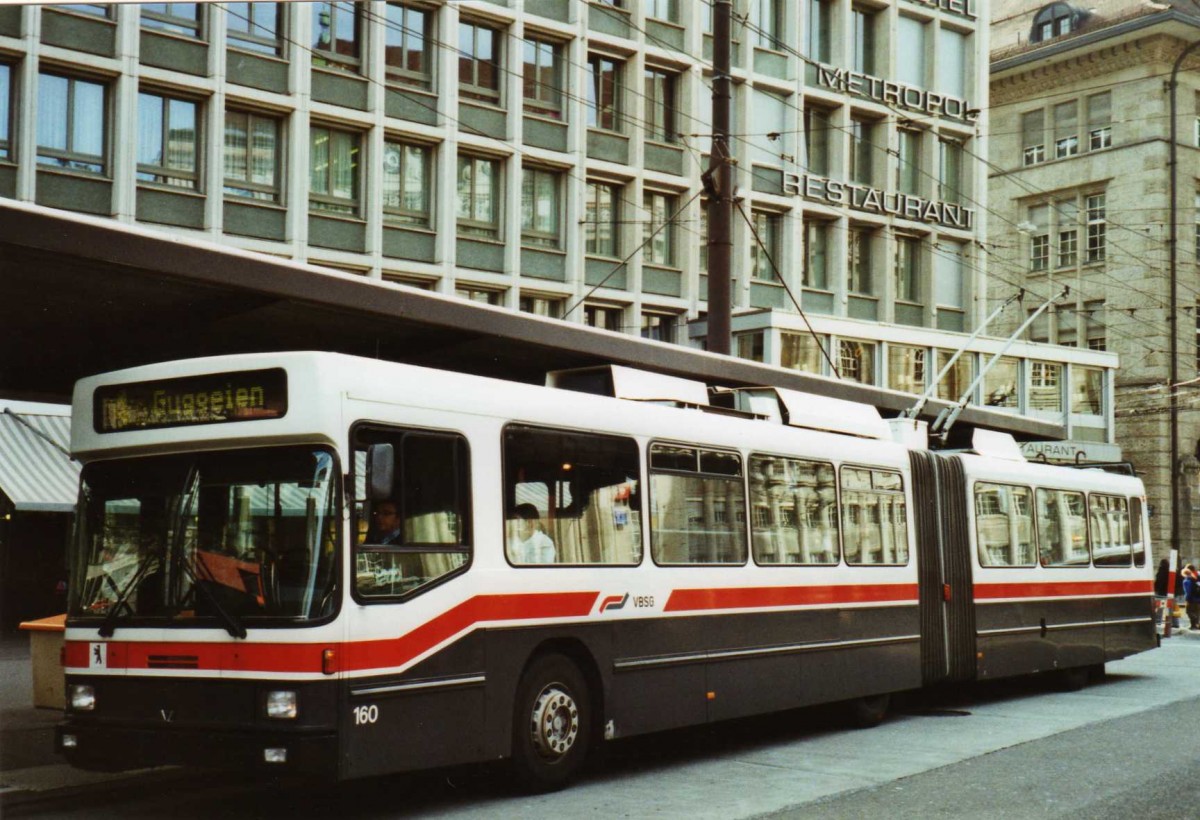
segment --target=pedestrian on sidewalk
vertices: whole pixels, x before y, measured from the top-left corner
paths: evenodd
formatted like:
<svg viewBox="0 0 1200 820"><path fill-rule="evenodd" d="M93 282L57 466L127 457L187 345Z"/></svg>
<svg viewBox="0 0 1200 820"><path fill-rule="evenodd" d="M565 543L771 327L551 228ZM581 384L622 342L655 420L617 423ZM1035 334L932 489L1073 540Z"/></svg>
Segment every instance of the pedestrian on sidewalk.
<svg viewBox="0 0 1200 820"><path fill-rule="evenodd" d="M1200 579L1193 564L1188 564L1184 570L1184 582L1183 586L1186 605L1186 609L1192 630L1200 629Z"/></svg>
<svg viewBox="0 0 1200 820"><path fill-rule="evenodd" d="M1163 612L1169 612L1170 608L1168 604L1169 594L1168 588L1170 572L1168 559L1163 558L1160 562L1156 575L1154 585L1154 592L1156 600L1155 613L1155 623L1159 625L1163 624Z"/></svg>

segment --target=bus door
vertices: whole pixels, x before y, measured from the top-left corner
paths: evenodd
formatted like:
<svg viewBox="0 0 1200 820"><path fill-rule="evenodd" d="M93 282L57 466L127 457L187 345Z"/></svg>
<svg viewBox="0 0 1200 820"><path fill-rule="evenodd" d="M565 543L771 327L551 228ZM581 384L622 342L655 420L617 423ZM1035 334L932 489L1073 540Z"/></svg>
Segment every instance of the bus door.
<svg viewBox="0 0 1200 820"><path fill-rule="evenodd" d="M954 456L942 456L924 451L912 451L911 456L918 560L921 631L921 658L923 682L927 685L946 680L966 680L975 678L975 624L965 477L960 459Z"/></svg>

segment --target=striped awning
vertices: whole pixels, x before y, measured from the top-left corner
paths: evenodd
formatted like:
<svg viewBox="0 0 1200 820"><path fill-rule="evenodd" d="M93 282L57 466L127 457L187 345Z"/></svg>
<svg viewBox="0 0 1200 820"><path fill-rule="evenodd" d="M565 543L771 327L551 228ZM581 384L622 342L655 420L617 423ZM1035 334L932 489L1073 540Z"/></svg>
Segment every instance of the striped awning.
<svg viewBox="0 0 1200 820"><path fill-rule="evenodd" d="M17 412L5 407L0 413L0 492L12 502L16 511L74 512L78 493L80 465L69 456L70 415L61 414Z"/></svg>

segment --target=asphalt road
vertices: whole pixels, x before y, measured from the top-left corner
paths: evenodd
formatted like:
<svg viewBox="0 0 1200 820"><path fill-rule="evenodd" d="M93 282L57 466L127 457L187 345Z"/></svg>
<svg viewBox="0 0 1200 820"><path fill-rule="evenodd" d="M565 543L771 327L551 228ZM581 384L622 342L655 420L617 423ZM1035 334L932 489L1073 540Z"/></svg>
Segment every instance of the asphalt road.
<svg viewBox="0 0 1200 820"><path fill-rule="evenodd" d="M982 684L906 698L883 726L862 732L846 729L828 707L612 743L578 783L558 794L530 796L513 793L502 770L469 770L373 779L335 785L257 782L246 777L166 771L99 788L45 794L4 807L4 817L120 818L395 817L595 817L732 818L736 817L899 818L1200 818L1200 740L1194 740L1200 707L1200 633L1169 640L1163 648L1111 665L1108 677L1078 692L1056 692L1044 678Z"/></svg>

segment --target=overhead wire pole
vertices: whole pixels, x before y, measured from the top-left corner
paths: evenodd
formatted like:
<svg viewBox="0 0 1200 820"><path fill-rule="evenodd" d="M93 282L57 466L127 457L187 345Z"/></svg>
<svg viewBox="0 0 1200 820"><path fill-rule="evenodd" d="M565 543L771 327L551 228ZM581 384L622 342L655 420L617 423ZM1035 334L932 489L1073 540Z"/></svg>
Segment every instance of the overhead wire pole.
<svg viewBox="0 0 1200 820"><path fill-rule="evenodd" d="M1169 606L1164 622L1164 637L1171 636L1171 621L1169 616L1173 610L1175 575L1178 568L1181 539L1180 524L1181 502L1179 442L1178 361L1178 273L1177 269L1178 197L1178 147L1177 76L1187 55L1200 46L1199 40L1183 49L1175 60L1168 84L1169 98L1169 157L1168 164L1169 186L1169 304L1168 318L1170 359L1169 371L1170 445L1169 459L1171 502L1170 551L1167 595Z"/></svg>
<svg viewBox="0 0 1200 820"><path fill-rule="evenodd" d="M733 173L730 148L732 0L713 0L713 34L714 38L713 61L713 135L709 169L705 176L705 186L709 195L708 211L709 223L707 309L707 349L714 353L729 355L731 351L731 288Z"/></svg>

